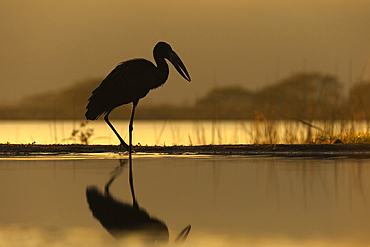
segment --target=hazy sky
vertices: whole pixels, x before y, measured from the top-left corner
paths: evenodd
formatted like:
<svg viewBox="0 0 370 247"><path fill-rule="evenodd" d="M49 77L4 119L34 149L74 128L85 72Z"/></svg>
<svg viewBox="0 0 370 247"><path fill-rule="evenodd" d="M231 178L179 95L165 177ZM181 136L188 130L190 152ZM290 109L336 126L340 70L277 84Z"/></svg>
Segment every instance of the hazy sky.
<svg viewBox="0 0 370 247"><path fill-rule="evenodd" d="M163 87L149 93L146 103L169 101L175 103L192 102L203 95L214 85L233 85L240 84L254 91L296 72L304 70L336 74L343 83L349 86L350 76L353 84L362 74L366 80L370 78L370 0L230 0L226 1L206 0L176 0L136 1L114 0L101 1L93 0L13 0L0 2L0 27L1 31L0 46L0 103L13 102L20 99L26 95L63 88L90 77L104 77L121 61L137 57L142 57L152 60L152 49L157 42L162 40L168 42L184 62L192 78L192 82L188 83L171 67L169 81Z"/></svg>

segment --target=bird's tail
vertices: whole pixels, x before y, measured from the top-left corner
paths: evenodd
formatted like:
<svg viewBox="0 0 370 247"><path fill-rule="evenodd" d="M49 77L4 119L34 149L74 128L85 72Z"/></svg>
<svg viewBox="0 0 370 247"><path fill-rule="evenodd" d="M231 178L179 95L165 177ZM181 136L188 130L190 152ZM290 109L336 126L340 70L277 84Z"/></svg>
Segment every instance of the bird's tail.
<svg viewBox="0 0 370 247"><path fill-rule="evenodd" d="M85 114L86 119L89 120L94 120L98 119L101 114L95 112L90 110L91 109L87 109L86 113Z"/></svg>
<svg viewBox="0 0 370 247"><path fill-rule="evenodd" d="M86 105L87 112L86 110L85 116L87 120L95 120L99 118L100 116L101 115L107 113L107 111L106 109L102 107L101 101L97 100L96 97L93 97L94 95L89 99L89 102L87 106Z"/></svg>

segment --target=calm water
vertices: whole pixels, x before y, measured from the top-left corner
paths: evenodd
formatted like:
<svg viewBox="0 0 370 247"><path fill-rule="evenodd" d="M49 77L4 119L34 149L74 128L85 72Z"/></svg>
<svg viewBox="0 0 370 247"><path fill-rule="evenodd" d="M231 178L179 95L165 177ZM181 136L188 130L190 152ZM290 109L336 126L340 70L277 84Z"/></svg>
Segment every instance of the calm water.
<svg viewBox="0 0 370 247"><path fill-rule="evenodd" d="M193 145L216 144L241 144L264 143L304 143L307 139L308 127L302 123L290 121L264 122L262 121L220 121L216 122L208 121L138 121L134 123L133 143L144 145ZM103 120L89 122L85 127L80 127L81 121L0 121L0 143L22 143L26 144L34 142L38 144L69 143L79 143L79 138L71 138L71 134L74 129L78 129L85 132L89 129L94 129L93 135L90 140L90 144L119 144L118 139ZM128 121L117 121L113 120L112 122L123 138L127 141L128 137ZM334 127L333 132L339 134L341 129L349 130L352 126L351 122L343 123L337 122ZM368 125L366 122L355 122L355 131L367 131ZM313 123L323 129L329 130L330 126L320 122ZM311 137L321 133L321 132L311 127Z"/></svg>
<svg viewBox="0 0 370 247"><path fill-rule="evenodd" d="M133 158L134 189L139 206L153 217L162 221L169 228L169 243L172 244L175 238L187 225L191 224L191 230L183 246L370 246L370 160L339 159L306 159L263 157L213 156L170 156L135 154ZM87 203L86 189L94 186L103 193L104 187L114 174L118 175L110 186L110 195L120 202L131 205L131 195L128 180L127 156L120 157L112 154L105 155L10 158L0 158L0 188L1 198L0 225L0 246L142 246L132 238L124 238L121 242L112 237L108 232L92 214ZM122 174L115 173L121 163L123 163Z"/></svg>

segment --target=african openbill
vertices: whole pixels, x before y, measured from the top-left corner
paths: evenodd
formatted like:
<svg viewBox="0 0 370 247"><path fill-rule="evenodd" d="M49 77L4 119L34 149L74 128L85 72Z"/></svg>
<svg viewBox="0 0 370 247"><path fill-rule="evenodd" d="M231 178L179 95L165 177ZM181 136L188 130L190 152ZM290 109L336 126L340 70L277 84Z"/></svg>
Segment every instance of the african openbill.
<svg viewBox="0 0 370 247"><path fill-rule="evenodd" d="M170 45L164 42L158 42L153 50L153 56L157 66L147 60L142 58L125 61L117 65L94 91L88 101L87 110L85 115L88 120L94 120L98 119L100 115L105 115L103 118L116 135L120 141L120 148L122 146L131 153L132 140L133 122L135 109L140 99L146 96L150 90L157 88L165 83L169 74L169 67L165 60L168 59L173 65L183 78L190 82L191 80L189 74L180 58L172 49ZM133 102L129 126L129 145L127 145L109 121L108 116L113 109L121 105Z"/></svg>

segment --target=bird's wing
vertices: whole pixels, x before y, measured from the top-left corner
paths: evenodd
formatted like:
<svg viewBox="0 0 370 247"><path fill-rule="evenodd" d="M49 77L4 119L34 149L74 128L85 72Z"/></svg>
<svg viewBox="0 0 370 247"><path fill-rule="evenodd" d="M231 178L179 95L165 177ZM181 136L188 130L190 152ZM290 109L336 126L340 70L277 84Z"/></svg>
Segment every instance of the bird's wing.
<svg viewBox="0 0 370 247"><path fill-rule="evenodd" d="M113 69L97 88L93 91L92 95L89 99L86 116L89 119L96 119L102 114L107 112L118 106L132 102L136 102L147 94L152 87L153 81L156 81L156 67L150 61L143 59L133 59L120 63L114 70Z"/></svg>

